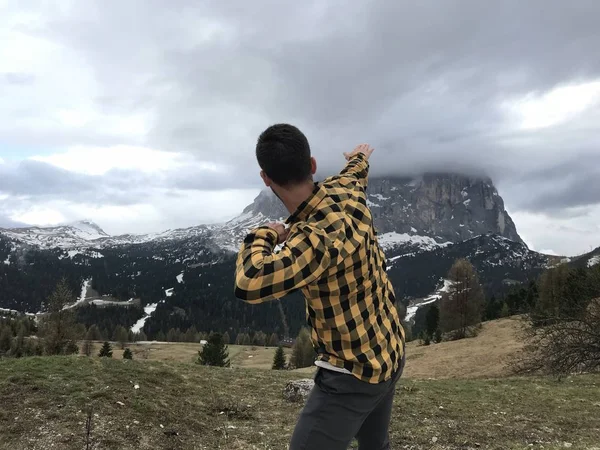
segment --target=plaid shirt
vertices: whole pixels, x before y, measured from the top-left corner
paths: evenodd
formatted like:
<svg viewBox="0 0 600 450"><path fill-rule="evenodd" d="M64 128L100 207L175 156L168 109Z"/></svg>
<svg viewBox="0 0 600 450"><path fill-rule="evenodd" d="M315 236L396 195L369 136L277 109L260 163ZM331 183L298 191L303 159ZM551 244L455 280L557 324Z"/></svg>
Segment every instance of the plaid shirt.
<svg viewBox="0 0 600 450"><path fill-rule="evenodd" d="M278 239L278 233L267 226L254 229L244 240L237 261L235 281L235 296L249 303L258 303L278 299L296 290L301 290L305 297L307 320L312 329L312 341L320 360L326 361L338 368L345 368L358 378L369 383L377 383L388 380L398 368L404 352L404 333L395 304L395 294L386 273L385 256L378 243L366 197L366 190L369 164L361 153L350 160L341 174L316 184L313 193L287 220L291 230L287 240L280 252L274 252Z"/></svg>

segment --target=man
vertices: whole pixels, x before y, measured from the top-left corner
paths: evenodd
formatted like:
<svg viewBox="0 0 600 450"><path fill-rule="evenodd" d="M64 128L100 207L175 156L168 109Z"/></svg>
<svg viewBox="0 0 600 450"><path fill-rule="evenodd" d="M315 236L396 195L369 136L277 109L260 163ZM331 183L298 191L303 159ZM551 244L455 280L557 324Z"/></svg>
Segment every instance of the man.
<svg viewBox="0 0 600 450"><path fill-rule="evenodd" d="M237 297L250 303L257 303L278 299L293 291L301 290L305 297L307 320L312 329L312 341L317 353L315 385L301 414L292 437L290 450L346 450L354 437L359 441L359 450L384 450L390 448L388 432L396 381L400 377L404 364L404 334L395 304L394 292L386 273L384 254L378 244L366 196L369 157L374 150L367 144L359 145L353 152L344 154L348 162L340 174L318 183L312 182L317 166L306 137L295 126L280 124L269 128L259 136L256 153L263 181L285 205L291 215L287 220L288 229L283 224L273 223L255 229L245 238L238 257L235 278L235 292ZM284 244L280 251L275 251L277 244Z"/></svg>

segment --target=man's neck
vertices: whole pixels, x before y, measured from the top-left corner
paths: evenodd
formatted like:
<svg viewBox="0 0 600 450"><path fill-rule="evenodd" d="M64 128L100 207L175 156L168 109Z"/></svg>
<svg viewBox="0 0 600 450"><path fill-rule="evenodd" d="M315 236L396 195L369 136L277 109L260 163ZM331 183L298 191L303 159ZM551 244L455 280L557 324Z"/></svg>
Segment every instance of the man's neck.
<svg viewBox="0 0 600 450"><path fill-rule="evenodd" d="M313 193L314 189L314 182L311 180L304 183L287 188L279 186L272 186L272 189L275 194L283 203L290 214L294 213L302 203L306 201Z"/></svg>

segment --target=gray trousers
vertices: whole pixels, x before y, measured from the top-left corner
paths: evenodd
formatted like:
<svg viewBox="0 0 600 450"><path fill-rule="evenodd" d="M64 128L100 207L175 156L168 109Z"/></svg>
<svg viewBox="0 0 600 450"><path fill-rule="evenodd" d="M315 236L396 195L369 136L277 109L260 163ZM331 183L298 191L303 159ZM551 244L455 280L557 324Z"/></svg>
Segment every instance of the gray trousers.
<svg viewBox="0 0 600 450"><path fill-rule="evenodd" d="M301 413L292 437L289 450L346 450L355 437L358 441L360 450L390 450L390 445L388 432L396 384L402 373L404 362L404 358L401 367L391 379L383 383L377 384L366 383L350 375L319 368L315 377L315 385Z"/></svg>

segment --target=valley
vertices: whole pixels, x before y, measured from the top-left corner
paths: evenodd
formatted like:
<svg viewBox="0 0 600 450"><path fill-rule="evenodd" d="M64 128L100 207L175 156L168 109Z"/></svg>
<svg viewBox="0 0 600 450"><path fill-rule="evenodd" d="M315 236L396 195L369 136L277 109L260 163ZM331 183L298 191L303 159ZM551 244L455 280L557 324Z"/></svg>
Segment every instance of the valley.
<svg viewBox="0 0 600 450"><path fill-rule="evenodd" d="M77 297L87 281L96 294L96 298L78 302L79 307L95 303L105 309L100 314L117 316L119 311L103 300L110 298L113 306L126 305L133 299L140 299L124 326L144 333L152 339L173 329L237 333L260 330L268 334L285 334L280 314L270 305L249 306L236 300L232 292L235 253L248 230L271 220L282 220L287 215L281 203L271 192L263 191L239 216L224 224L199 226L146 235L110 236L90 220L51 228L0 229L0 294L0 307L31 314L42 311L46 299L61 277L66 276L74 293ZM369 187L369 198L381 244L388 258L388 272L403 308L409 308L409 321L419 307L434 299L455 259L466 258L473 263L488 297L505 295L514 285L536 279L544 269L556 263L560 258L531 251L523 242L512 220L505 210L503 200L489 179L450 174L427 174L412 178L372 178ZM304 305L299 296L293 295L281 302L291 335L295 335L304 323ZM86 311L86 318L97 313Z"/></svg>

